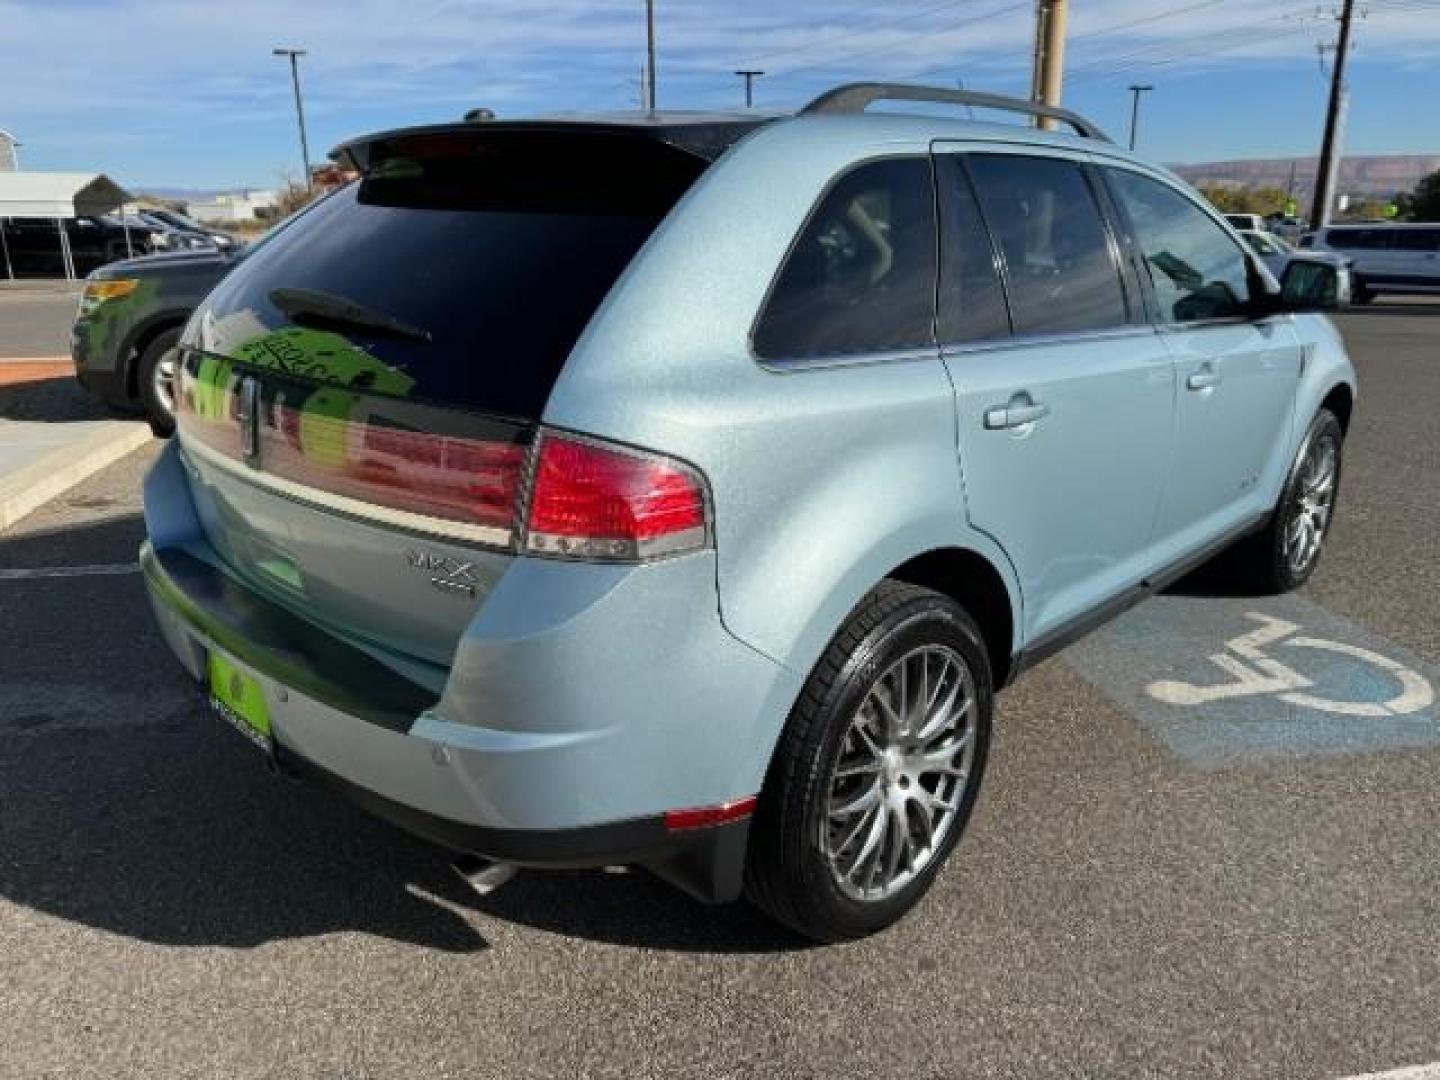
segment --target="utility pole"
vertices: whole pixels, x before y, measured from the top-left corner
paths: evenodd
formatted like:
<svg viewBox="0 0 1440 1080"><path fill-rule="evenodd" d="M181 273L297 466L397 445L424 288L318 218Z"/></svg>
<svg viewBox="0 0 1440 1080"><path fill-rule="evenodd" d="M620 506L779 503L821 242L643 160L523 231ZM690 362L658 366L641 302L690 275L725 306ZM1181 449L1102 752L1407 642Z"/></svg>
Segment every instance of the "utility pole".
<svg viewBox="0 0 1440 1080"><path fill-rule="evenodd" d="M1340 22L1340 31L1333 70L1325 130L1317 172L1315 191L1311 214L1311 229L1318 229L1328 224L1334 195L1335 176L1337 171L1340 127L1345 95L1345 70L1350 47L1355 0L1343 0Z"/></svg>
<svg viewBox="0 0 1440 1080"><path fill-rule="evenodd" d="M647 42L647 78L645 83L647 110L654 113L656 107L656 61L654 15L654 0L646 0Z"/></svg>
<svg viewBox="0 0 1440 1080"><path fill-rule="evenodd" d="M292 49L276 48L271 51L276 56L288 57L292 75L292 81L302 154L302 160L307 193L313 195L314 191L308 154L308 144L305 125L301 92L298 74L298 58L307 55L307 51L302 49Z"/></svg>
<svg viewBox="0 0 1440 1080"><path fill-rule="evenodd" d="M1036 19L1036 39L1032 85L1032 98L1039 103L1058 106L1061 102L1068 7L1068 0L1038 0ZM1038 126L1049 130L1054 123L1047 118L1041 118Z"/></svg>
<svg viewBox="0 0 1440 1080"><path fill-rule="evenodd" d="M1132 110L1129 140L1129 149L1133 151L1136 147L1140 98L1143 93L1152 91L1154 86L1137 84L1129 87L1132 97Z"/></svg>
<svg viewBox="0 0 1440 1080"><path fill-rule="evenodd" d="M746 69L733 72L744 79L744 87L745 106L748 110L753 107L753 96L752 89L754 79L765 75L764 70Z"/></svg>

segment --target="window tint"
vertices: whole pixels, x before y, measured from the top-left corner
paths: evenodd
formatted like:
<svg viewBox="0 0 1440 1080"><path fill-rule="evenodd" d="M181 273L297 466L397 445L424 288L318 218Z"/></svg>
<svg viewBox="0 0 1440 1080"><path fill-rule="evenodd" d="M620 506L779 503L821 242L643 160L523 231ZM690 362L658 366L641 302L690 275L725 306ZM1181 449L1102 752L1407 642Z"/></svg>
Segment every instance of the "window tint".
<svg viewBox="0 0 1440 1080"><path fill-rule="evenodd" d="M952 343L986 340L1009 335L1009 319L993 250L972 189L958 158L952 156L940 160L939 185L939 202L942 225L942 251L937 318L941 342Z"/></svg>
<svg viewBox="0 0 1440 1080"><path fill-rule="evenodd" d="M932 343L936 242L929 160L907 157L862 165L840 179L825 196L800 235L778 277L754 335L755 351L764 358L781 359L850 354L918 346Z"/></svg>
<svg viewBox="0 0 1440 1080"><path fill-rule="evenodd" d="M667 212L706 164L656 141L598 135L480 130L456 133L403 135L374 149L365 178L334 193L275 231L226 276L204 307L211 351L323 381L364 379L371 390L391 386L408 398L520 417L538 416L574 344L614 283ZM331 306L360 308L419 332L379 331L276 298L284 294L320 294ZM582 183L574 170L586 161Z"/></svg>
<svg viewBox="0 0 1440 1080"><path fill-rule="evenodd" d="M1247 264L1243 253L1225 230L1189 199L1165 184L1126 170L1109 171L1120 201L1129 215L1139 248L1149 267L1163 321L1182 322L1245 316L1249 292Z"/></svg>
<svg viewBox="0 0 1440 1080"><path fill-rule="evenodd" d="M1328 231L1326 238L1327 246L1342 250L1363 250L1382 249L1387 246L1387 237L1383 231L1371 229L1333 229Z"/></svg>
<svg viewBox="0 0 1440 1080"><path fill-rule="evenodd" d="M1396 229L1391 236L1391 247L1400 250L1430 252L1440 251L1440 230L1424 229Z"/></svg>
<svg viewBox="0 0 1440 1080"><path fill-rule="evenodd" d="M1078 165L1063 160L986 154L967 159L986 219L1004 258L1012 320L1016 334L1071 331L1122 325L1128 321L1121 281L1096 199Z"/></svg>

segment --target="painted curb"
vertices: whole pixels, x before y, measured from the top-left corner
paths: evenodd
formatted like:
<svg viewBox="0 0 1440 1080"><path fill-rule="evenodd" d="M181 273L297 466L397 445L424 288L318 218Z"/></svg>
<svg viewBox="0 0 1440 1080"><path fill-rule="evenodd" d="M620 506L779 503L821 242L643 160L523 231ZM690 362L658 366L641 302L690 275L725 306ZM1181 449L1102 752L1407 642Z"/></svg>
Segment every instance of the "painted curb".
<svg viewBox="0 0 1440 1080"><path fill-rule="evenodd" d="M109 465L148 443L153 437L146 424L129 421L100 421L83 437L70 445L58 448L9 476L0 477L0 533L47 502L62 494Z"/></svg>

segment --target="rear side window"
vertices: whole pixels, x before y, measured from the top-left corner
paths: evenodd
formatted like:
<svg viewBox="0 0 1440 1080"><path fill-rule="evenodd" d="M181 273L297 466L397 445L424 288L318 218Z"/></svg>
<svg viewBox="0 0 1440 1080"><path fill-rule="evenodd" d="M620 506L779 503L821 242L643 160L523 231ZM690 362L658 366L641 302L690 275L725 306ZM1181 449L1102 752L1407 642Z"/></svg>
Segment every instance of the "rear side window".
<svg viewBox="0 0 1440 1080"><path fill-rule="evenodd" d="M220 284L203 311L205 349L292 377L514 417L537 418L570 351L611 287L658 224L706 165L702 159L642 137L595 133L563 134L490 129L483 132L412 133L375 146L363 179L329 197L251 254Z"/></svg>
<svg viewBox="0 0 1440 1080"><path fill-rule="evenodd" d="M1126 324L1128 317L1120 273L1097 200L1080 168L1072 162L1048 158L978 154L967 160L986 220L1003 257L1012 317L1016 334L1050 333L1103 328Z"/></svg>
<svg viewBox="0 0 1440 1080"><path fill-rule="evenodd" d="M1367 229L1335 229L1327 232L1326 237L1327 246L1341 250L1368 250L1383 249L1387 246L1385 233L1381 230Z"/></svg>
<svg viewBox="0 0 1440 1080"><path fill-rule="evenodd" d="M1440 251L1440 229L1398 229L1392 234L1391 245L1394 249L1409 251L1434 252Z"/></svg>
<svg viewBox="0 0 1440 1080"><path fill-rule="evenodd" d="M1149 268L1163 321L1179 323L1246 316L1248 309L1248 266L1242 249L1221 226L1187 197L1165 184L1132 171L1108 170L1117 196L1129 218L1138 245Z"/></svg>
<svg viewBox="0 0 1440 1080"><path fill-rule="evenodd" d="M969 181L958 158L949 155L938 160L938 201L942 226L942 251L937 312L938 330L941 342L951 344L989 340L1009 335L1010 324L995 255Z"/></svg>
<svg viewBox="0 0 1440 1080"><path fill-rule="evenodd" d="M754 332L754 348L759 357L775 360L813 358L918 347L933 344L936 237L929 159L898 158L864 164L841 177L825 195L802 230L776 280Z"/></svg>

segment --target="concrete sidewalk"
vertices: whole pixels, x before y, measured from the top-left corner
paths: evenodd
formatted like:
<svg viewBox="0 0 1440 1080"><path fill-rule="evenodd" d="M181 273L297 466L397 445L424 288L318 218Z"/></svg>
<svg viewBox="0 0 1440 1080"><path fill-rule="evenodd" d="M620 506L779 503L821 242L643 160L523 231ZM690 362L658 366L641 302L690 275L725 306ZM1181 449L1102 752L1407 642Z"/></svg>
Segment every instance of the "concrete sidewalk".
<svg viewBox="0 0 1440 1080"><path fill-rule="evenodd" d="M152 435L144 421L108 419L103 409L89 399L74 381L70 362L41 358L21 360L0 359L0 532L56 496L150 441Z"/></svg>

